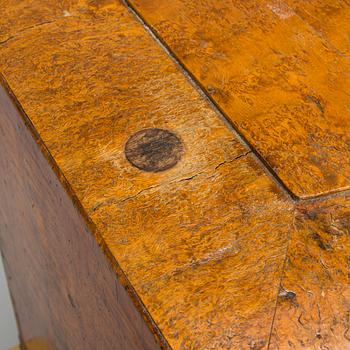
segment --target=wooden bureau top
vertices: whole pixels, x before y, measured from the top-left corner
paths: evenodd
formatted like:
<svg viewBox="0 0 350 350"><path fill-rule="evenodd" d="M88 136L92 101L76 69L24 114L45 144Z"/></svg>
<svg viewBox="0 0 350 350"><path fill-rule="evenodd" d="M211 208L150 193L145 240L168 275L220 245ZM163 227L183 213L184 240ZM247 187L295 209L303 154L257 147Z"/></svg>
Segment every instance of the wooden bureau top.
<svg viewBox="0 0 350 350"><path fill-rule="evenodd" d="M131 0L138 12L188 69L236 128L256 150L275 174L295 196L303 199L350 188L350 117L350 56L349 47L350 25L350 6L347 0L261 0L257 1L227 0L222 1L201 0L190 3L183 0L168 1L164 0Z"/></svg>
<svg viewBox="0 0 350 350"><path fill-rule="evenodd" d="M53 157L48 159L59 171L59 176L84 216L119 277L133 297L163 348L184 349L350 349L349 317L350 309L350 199L348 191L350 172L350 151L348 18L350 9L344 0L327 5L326 0L294 1L194 1L133 0L127 5L115 0L25 1L1 1L0 36L0 66L4 86L13 97L37 132L38 144ZM169 49L174 58L147 29L149 24ZM129 5L146 21L142 23ZM211 101L201 92L200 87L207 91Z"/></svg>

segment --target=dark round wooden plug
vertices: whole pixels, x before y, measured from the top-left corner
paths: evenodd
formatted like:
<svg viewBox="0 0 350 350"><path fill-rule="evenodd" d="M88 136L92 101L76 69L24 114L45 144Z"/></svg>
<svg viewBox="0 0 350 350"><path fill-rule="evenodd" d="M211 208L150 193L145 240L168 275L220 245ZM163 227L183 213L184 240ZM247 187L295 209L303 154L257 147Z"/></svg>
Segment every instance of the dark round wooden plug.
<svg viewBox="0 0 350 350"><path fill-rule="evenodd" d="M177 164L181 158L183 153L183 146L181 140L173 133L167 130L155 128L139 130L129 138L125 146L125 155L128 161L134 166L141 170L149 172L159 172L167 170L171 168Z"/></svg>

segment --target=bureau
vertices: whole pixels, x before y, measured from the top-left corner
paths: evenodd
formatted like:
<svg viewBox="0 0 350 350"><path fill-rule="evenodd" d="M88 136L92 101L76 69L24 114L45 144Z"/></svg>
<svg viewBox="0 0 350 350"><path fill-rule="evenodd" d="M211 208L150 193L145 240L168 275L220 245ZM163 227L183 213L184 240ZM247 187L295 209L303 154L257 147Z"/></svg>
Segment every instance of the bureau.
<svg viewBox="0 0 350 350"><path fill-rule="evenodd" d="M0 245L21 337L21 348L30 350L145 349L350 349L349 317L350 313L350 202L349 31L350 7L346 1L265 1L103 0L6 1L1 1L0 38Z"/></svg>

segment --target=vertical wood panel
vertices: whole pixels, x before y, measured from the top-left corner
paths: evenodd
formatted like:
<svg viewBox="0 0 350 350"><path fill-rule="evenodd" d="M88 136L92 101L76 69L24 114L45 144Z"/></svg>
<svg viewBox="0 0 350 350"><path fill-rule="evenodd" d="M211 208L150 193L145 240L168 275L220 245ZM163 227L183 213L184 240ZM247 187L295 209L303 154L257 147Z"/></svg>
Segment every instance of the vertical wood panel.
<svg viewBox="0 0 350 350"><path fill-rule="evenodd" d="M94 349L159 349L152 334L108 263L96 241L54 172L4 89L0 87L0 132L1 142L0 165L0 191L1 195L0 216L0 244L19 323L22 340L28 345L28 349L33 349L34 344L45 344L48 348L64 350Z"/></svg>

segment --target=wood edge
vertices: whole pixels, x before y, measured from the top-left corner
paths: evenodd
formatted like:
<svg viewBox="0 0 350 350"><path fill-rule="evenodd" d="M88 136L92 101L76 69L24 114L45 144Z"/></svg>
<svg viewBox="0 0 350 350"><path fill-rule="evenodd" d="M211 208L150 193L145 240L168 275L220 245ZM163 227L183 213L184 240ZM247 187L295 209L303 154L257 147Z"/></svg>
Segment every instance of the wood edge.
<svg viewBox="0 0 350 350"><path fill-rule="evenodd" d="M285 193L294 203L309 202L314 202L320 200L325 200L332 197L346 195L350 193L350 186L339 188L322 193L303 194L295 192L289 188L266 160L238 129L234 123L222 109L218 103L209 95L203 85L192 73L173 50L169 46L158 33L154 26L150 23L146 19L133 3L131 0L120 0L130 11L144 28L163 49L180 70L187 78L192 86L208 101L210 105L218 115L223 122L229 127L229 129L247 149L251 151L254 157L267 176L280 188L281 192Z"/></svg>
<svg viewBox="0 0 350 350"><path fill-rule="evenodd" d="M68 196L72 199L73 205L87 226L105 256L120 282L130 297L137 310L140 312L142 317L162 350L172 350L168 342L162 332L157 326L155 322L122 269L110 250L102 236L97 229L95 225L88 215L74 191L53 157L27 114L21 104L12 90L3 73L0 70L0 85L8 95L11 100L18 111L23 121L43 155L48 162ZM23 350L27 350L22 341L19 349ZM17 316L17 324L20 330L20 328Z"/></svg>
<svg viewBox="0 0 350 350"><path fill-rule="evenodd" d="M194 86L196 90L200 92L201 96L207 100L210 105L229 129L238 139L247 150L251 151L260 166L267 175L273 182L277 184L280 189L284 193L294 202L298 201L301 197L293 192L282 180L265 159L237 128L220 106L207 92L203 85L192 73L181 60L178 56L162 38L156 30L137 9L130 0L120 0L130 11L135 17L138 22L144 27L146 31L150 33L154 40L156 40L170 58L187 78L192 86Z"/></svg>

